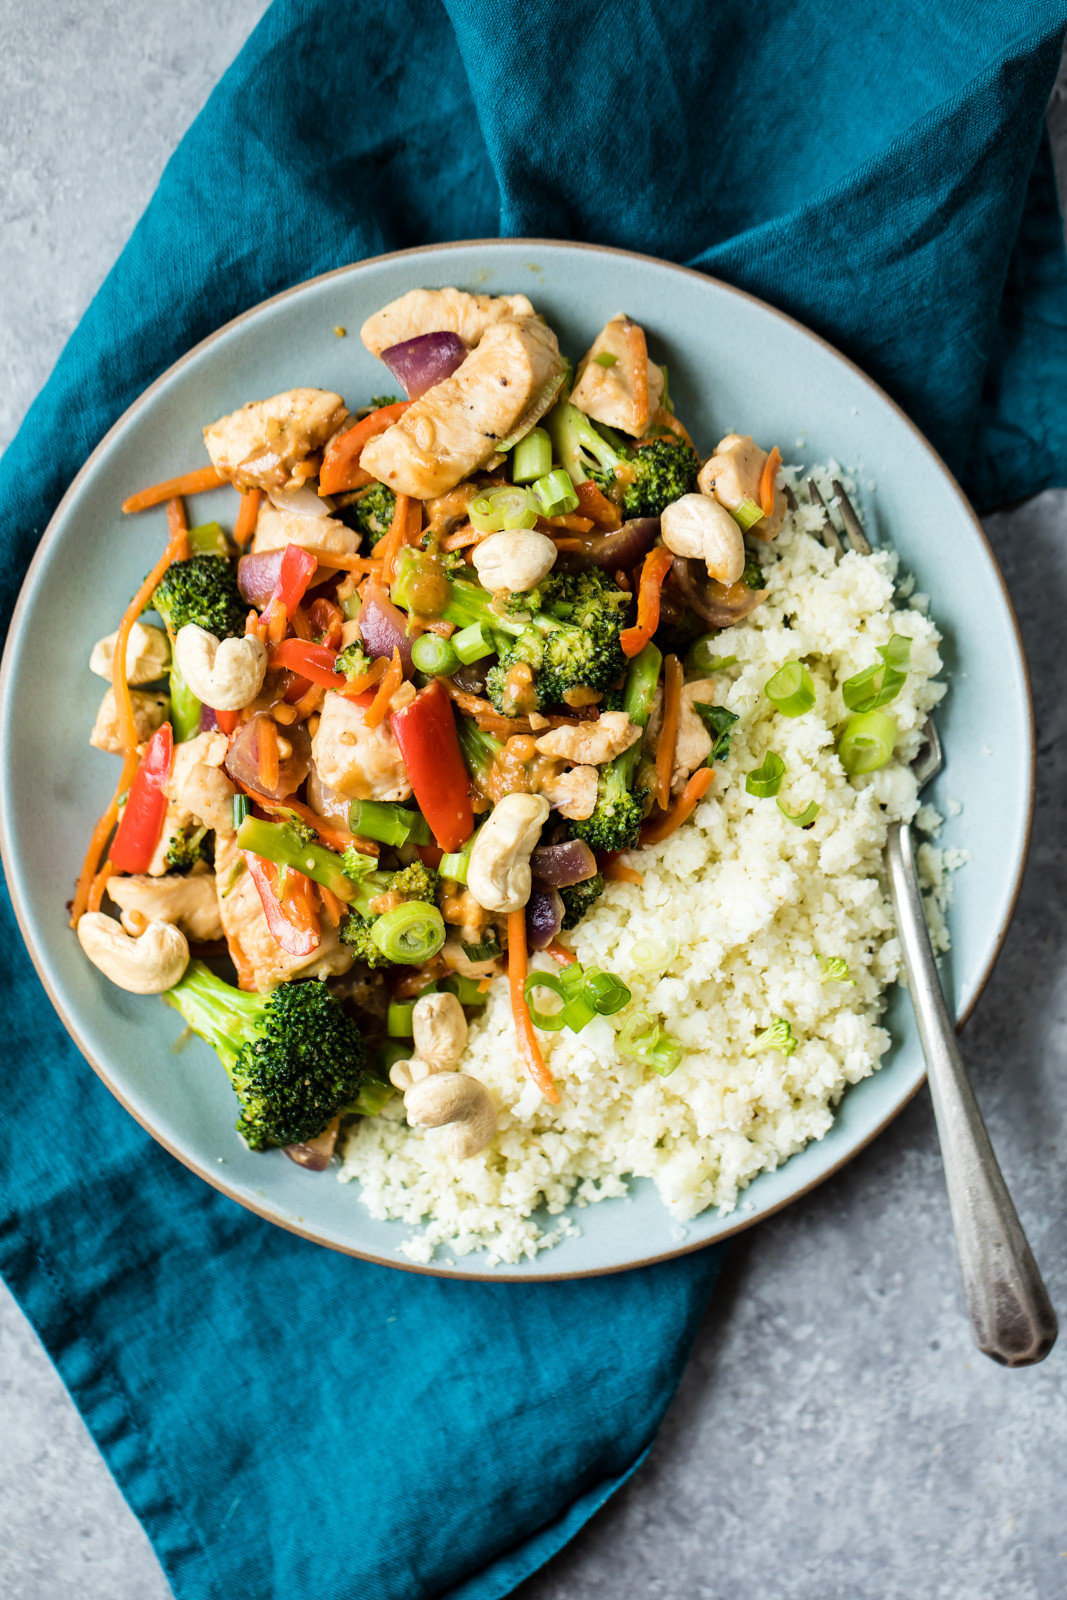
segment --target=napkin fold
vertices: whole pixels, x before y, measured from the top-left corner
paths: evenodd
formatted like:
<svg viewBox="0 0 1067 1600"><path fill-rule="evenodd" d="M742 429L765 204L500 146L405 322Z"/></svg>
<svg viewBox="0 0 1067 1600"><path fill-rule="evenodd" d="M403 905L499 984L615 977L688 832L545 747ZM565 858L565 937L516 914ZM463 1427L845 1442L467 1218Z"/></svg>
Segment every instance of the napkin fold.
<svg viewBox="0 0 1067 1600"><path fill-rule="evenodd" d="M409 245L498 234L587 239L684 261L757 293L806 322L859 362L907 408L983 508L1067 479L1067 268L1043 114L1059 60L1067 5L884 0L882 4L681 0L609 8L588 0L365 0L359 7L276 0L171 160L153 200L0 465L0 600L6 617L37 539L76 468L134 397L188 346L263 297L345 262ZM0 1267L40 1334L181 1599L495 1600L557 1551L642 1460L675 1387L719 1263L715 1250L607 1279L523 1286L419 1278L341 1257L274 1228L203 1185L150 1140L103 1089L70 1044L29 966L5 900L0 948L7 1019Z"/></svg>

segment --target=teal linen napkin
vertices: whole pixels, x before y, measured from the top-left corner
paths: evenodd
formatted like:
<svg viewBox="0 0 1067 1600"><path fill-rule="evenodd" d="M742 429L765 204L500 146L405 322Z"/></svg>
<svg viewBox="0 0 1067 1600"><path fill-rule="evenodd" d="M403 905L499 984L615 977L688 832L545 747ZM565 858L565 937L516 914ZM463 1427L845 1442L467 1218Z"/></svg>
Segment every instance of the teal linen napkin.
<svg viewBox="0 0 1067 1600"><path fill-rule="evenodd" d="M1067 18L1066 4L933 3L787 0L754 9L743 0L606 7L589 0L369 0L357 7L277 0L173 157L150 206L0 466L0 595L7 613L35 544L67 482L113 420L183 349L264 296L347 261L408 245L502 233L588 239L686 261L764 296L835 341L902 401L984 507L1067 479L1067 269L1043 120ZM409 1600L501 1597L559 1548L642 1460L672 1394L717 1270L715 1250L608 1279L524 1287L422 1279L343 1258L272 1228L200 1183L154 1144L109 1097L68 1042L25 958L5 902L1 955L7 1019L0 1265L51 1354L182 1600Z"/></svg>

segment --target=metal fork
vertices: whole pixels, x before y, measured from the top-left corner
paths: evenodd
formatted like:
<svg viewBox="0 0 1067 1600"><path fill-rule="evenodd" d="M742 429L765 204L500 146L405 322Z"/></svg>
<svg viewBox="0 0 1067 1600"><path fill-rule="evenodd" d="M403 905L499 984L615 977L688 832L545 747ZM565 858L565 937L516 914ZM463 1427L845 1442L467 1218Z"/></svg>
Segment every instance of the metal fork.
<svg viewBox="0 0 1067 1600"><path fill-rule="evenodd" d="M885 853L888 882L923 1052L943 1162L967 1310L974 1341L981 1351L1007 1367L1040 1363L1052 1349L1059 1331L1056 1316L996 1159L957 1044L955 1030L945 1004L920 895L910 828L906 822L890 824ZM912 765L920 791L939 773L944 761L935 723L927 718L923 744ZM851 546L864 554L870 551L861 524L840 482L834 479L833 488ZM824 513L823 542L839 557L843 549L828 509L813 480L809 480L809 493Z"/></svg>

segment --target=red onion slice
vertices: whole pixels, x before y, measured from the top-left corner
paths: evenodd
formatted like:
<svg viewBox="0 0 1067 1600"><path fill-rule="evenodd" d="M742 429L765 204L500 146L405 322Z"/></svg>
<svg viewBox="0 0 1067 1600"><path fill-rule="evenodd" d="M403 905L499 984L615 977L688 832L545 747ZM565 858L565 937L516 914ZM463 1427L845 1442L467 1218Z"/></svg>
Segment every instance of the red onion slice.
<svg viewBox="0 0 1067 1600"><path fill-rule="evenodd" d="M261 780L258 756L259 729L265 720L265 713L259 713L241 726L227 754L224 769L233 781L273 800L283 800L294 793L307 776L310 768L311 741L305 725L299 724L278 729L278 738L287 742L291 748L291 755L279 760L278 783L270 789Z"/></svg>
<svg viewBox="0 0 1067 1600"><path fill-rule="evenodd" d="M323 1132L313 1138L302 1143L284 1147L284 1152L292 1161L312 1171L321 1171L327 1169L333 1154L339 1127L339 1119L335 1119Z"/></svg>
<svg viewBox="0 0 1067 1600"><path fill-rule="evenodd" d="M534 850L530 861L532 873L547 886L558 888L589 880L594 877L597 871L596 859L590 847L582 840L569 840L555 845L541 846Z"/></svg>
<svg viewBox="0 0 1067 1600"><path fill-rule="evenodd" d="M559 551L556 564L558 570L565 572L578 572L596 566L612 573L620 569L627 571L637 564L652 547L659 532L660 524L658 517L627 520L617 531L606 533L591 532L568 538L568 543L576 543L580 548Z"/></svg>
<svg viewBox="0 0 1067 1600"><path fill-rule="evenodd" d="M269 602L278 579L284 554L284 548L262 553L242 555L238 561L237 578L238 588L244 600L259 610Z"/></svg>
<svg viewBox="0 0 1067 1600"><path fill-rule="evenodd" d="M440 331L424 334L385 349L380 357L404 389L408 399L415 400L435 385L451 375L464 362L469 347L457 333Z"/></svg>
<svg viewBox="0 0 1067 1600"><path fill-rule="evenodd" d="M372 658L383 657L391 659L394 647L399 649L406 676L413 671L411 653L413 641L407 634L408 618L391 601L379 585L375 583L365 588L363 604L359 616L359 629L365 649Z"/></svg>
<svg viewBox="0 0 1067 1600"><path fill-rule="evenodd" d="M202 703L199 724L199 733L205 733L215 731L218 727L217 715L214 709Z"/></svg>
<svg viewBox="0 0 1067 1600"><path fill-rule="evenodd" d="M564 911L563 900L556 889L534 879L529 900L525 909L526 919L527 941L530 949L537 950L545 949L561 930Z"/></svg>

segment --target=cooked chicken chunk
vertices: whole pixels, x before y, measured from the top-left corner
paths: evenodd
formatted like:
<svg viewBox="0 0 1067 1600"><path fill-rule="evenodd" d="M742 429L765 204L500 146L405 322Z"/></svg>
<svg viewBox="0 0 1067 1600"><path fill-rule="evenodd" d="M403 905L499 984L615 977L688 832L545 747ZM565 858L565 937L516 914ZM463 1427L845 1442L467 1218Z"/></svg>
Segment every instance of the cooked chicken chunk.
<svg viewBox="0 0 1067 1600"><path fill-rule="evenodd" d="M532 426L555 397L551 382L561 377L563 369L555 334L539 319L523 316L494 323L457 371L409 406L400 420L365 446L360 465L395 490L424 500L440 495L492 459L499 443L520 424Z"/></svg>
<svg viewBox="0 0 1067 1600"><path fill-rule="evenodd" d="M203 429L206 447L215 469L239 488L268 490L299 486L317 471L318 461L312 458L325 444L349 413L340 395L311 388L297 388L262 401L252 402Z"/></svg>
<svg viewBox="0 0 1067 1600"><path fill-rule="evenodd" d="M139 743L144 743L161 725L169 712L169 697L165 694L131 689L131 698ZM110 753L122 754L123 748L119 726L118 713L113 689L108 689L101 702L90 738L90 745Z"/></svg>
<svg viewBox="0 0 1067 1600"><path fill-rule="evenodd" d="M163 629L137 621L133 623L127 642L125 661L127 683L140 685L158 680L165 674L170 664L171 652L169 638ZM113 674L114 651L117 635L116 631L99 640L92 650L89 665L94 674L111 681Z"/></svg>
<svg viewBox="0 0 1067 1600"><path fill-rule="evenodd" d="M642 731L640 727L632 723L624 711L605 712L597 721L561 727L540 736L535 743L539 754L571 763L597 766L612 760L641 739Z"/></svg>
<svg viewBox="0 0 1067 1600"><path fill-rule="evenodd" d="M291 543L306 549L344 555L354 554L360 546L360 535L335 518L304 515L278 509L268 500L264 500L258 513L251 551L256 554L284 548Z"/></svg>
<svg viewBox="0 0 1067 1600"><path fill-rule="evenodd" d="M322 919L320 944L309 956L294 956L282 950L270 933L255 884L234 841L231 837L217 845L215 862L219 908L223 929L244 990L266 991L298 975L306 977L329 977L346 972L353 962L350 950L340 942L338 934L326 918Z"/></svg>
<svg viewBox="0 0 1067 1600"><path fill-rule="evenodd" d="M368 319L361 329L361 340L375 357L391 346L430 332L455 332L472 347L478 343L491 325L507 317L528 317L534 315L532 305L524 295L492 296L471 294L451 287L438 290L415 289L391 302Z"/></svg>
<svg viewBox="0 0 1067 1600"><path fill-rule="evenodd" d="M370 730L365 726L363 708L337 692L327 691L319 723L312 741L312 755L319 780L330 788L349 799L393 801L404 801L412 795L399 747L387 720Z"/></svg>
<svg viewBox="0 0 1067 1600"><path fill-rule="evenodd" d="M572 820L584 820L592 814L596 804L599 775L596 766L580 765L543 780L540 791L562 817Z"/></svg>
<svg viewBox="0 0 1067 1600"><path fill-rule="evenodd" d="M232 808L235 787L221 769L228 750L228 739L219 730L201 734L175 747L173 764L166 788L167 797L177 806L223 838L233 833Z"/></svg>
<svg viewBox="0 0 1067 1600"><path fill-rule="evenodd" d="M757 446L751 436L729 434L719 442L712 457L705 463L698 476L698 487L702 493L717 500L731 512L737 512L745 500L760 503L760 479L769 453ZM776 486L774 494L774 509L771 517L764 517L748 529L753 536L764 541L771 541L781 529L787 507L784 491Z"/></svg>
<svg viewBox="0 0 1067 1600"><path fill-rule="evenodd" d="M607 323L579 364L576 381L571 397L572 403L590 418L629 434L643 434L647 429L651 415L660 404L664 385L662 369L646 357L648 393L648 415L635 426L635 400L636 396L634 356L627 330L633 325L628 317L620 314Z"/></svg>
<svg viewBox="0 0 1067 1600"><path fill-rule="evenodd" d="M495 959L475 962L469 958L463 948L463 941L459 934L449 934L441 951L441 959L448 969L466 977L477 979L496 976L497 971ZM502 937L501 944L506 943ZM467 940L472 943L477 941Z"/></svg>
<svg viewBox="0 0 1067 1600"><path fill-rule="evenodd" d="M694 708L694 704L715 705L716 684L712 678L688 683L683 686L680 699L679 720L671 779L672 793L680 793L690 775L707 760L713 745L708 729ZM658 689L644 735L644 753L654 758L658 745L662 722L662 692Z"/></svg>
<svg viewBox="0 0 1067 1600"><path fill-rule="evenodd" d="M186 875L172 875L156 878L145 875L113 876L107 884L107 894L121 909L122 927L133 936L139 936L149 921L160 920L176 925L191 941L203 943L221 939L223 935L214 873L205 866Z"/></svg>

